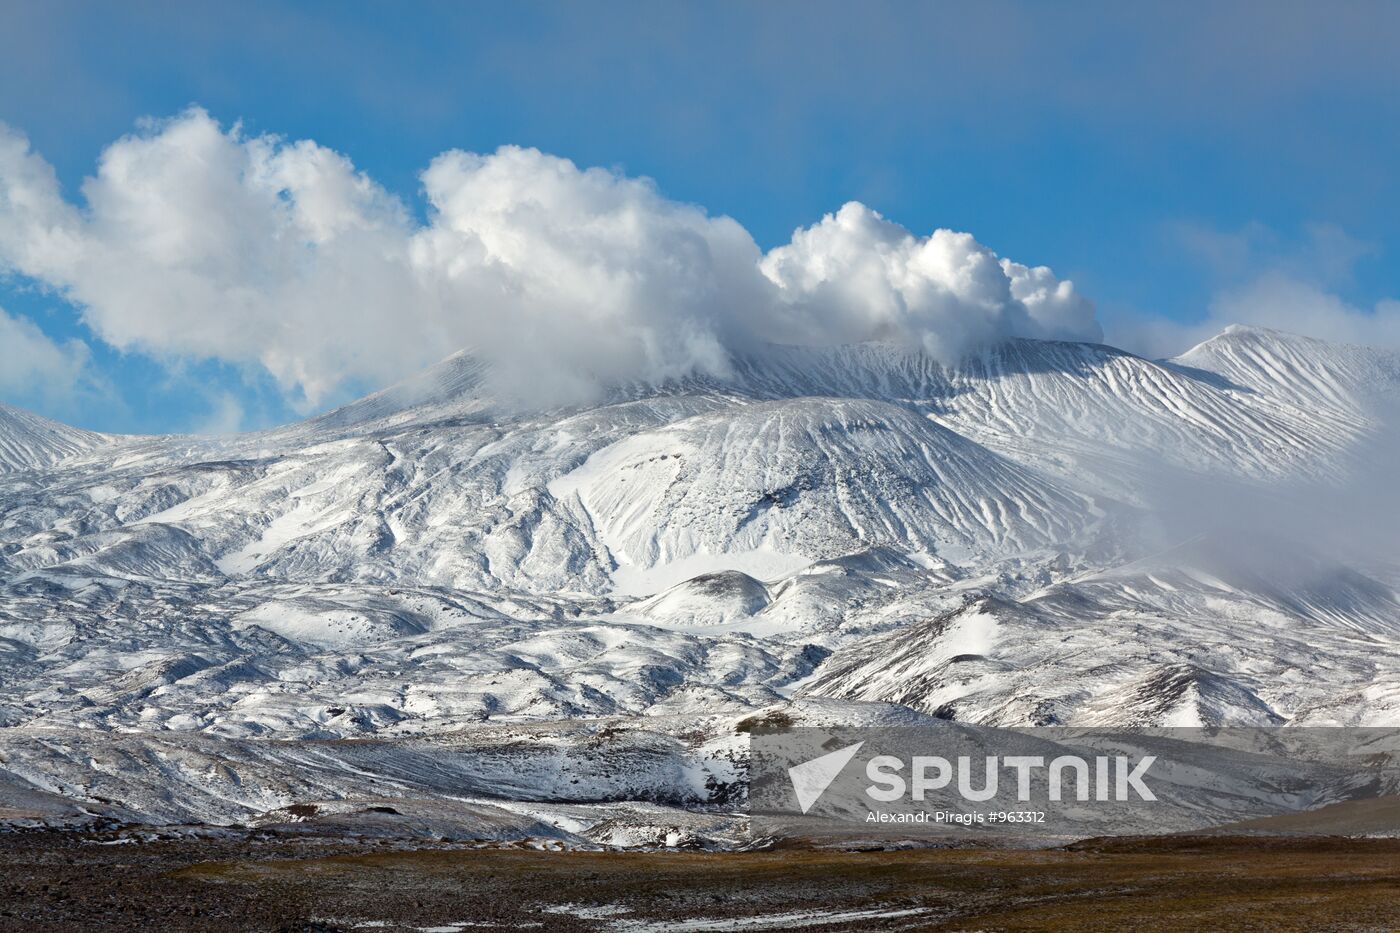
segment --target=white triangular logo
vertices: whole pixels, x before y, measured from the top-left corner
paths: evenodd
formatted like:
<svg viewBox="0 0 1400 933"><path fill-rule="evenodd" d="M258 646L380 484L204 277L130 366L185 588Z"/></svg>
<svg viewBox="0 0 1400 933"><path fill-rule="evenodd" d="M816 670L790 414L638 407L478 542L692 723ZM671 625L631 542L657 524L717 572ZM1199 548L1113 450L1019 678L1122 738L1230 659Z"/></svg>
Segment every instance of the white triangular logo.
<svg viewBox="0 0 1400 933"><path fill-rule="evenodd" d="M801 810L805 815L856 754L863 745L863 741L789 768L788 772Z"/></svg>

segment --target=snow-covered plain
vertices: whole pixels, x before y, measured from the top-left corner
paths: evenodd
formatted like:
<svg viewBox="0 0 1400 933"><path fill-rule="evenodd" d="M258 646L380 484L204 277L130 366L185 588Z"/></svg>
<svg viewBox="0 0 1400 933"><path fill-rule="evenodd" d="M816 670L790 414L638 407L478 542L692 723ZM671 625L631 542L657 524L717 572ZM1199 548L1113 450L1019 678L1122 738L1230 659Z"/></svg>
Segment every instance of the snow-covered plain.
<svg viewBox="0 0 1400 933"><path fill-rule="evenodd" d="M1149 361L1105 346L1018 340L991 347L950 368L904 346L864 344L832 349L773 348L734 362L731 378L615 387L601 404L529 413L491 399L474 359L459 353L411 381L298 425L226 438L93 435L0 405L0 816L77 819L96 812L163 822L273 820L301 803L339 814L348 800L417 800L390 808L419 827L472 826L475 832L638 844L729 833L744 774L746 724L780 710L798 722L896 722L929 717L996 725L1400 724L1400 606L1396 555L1381 548L1343 558L1320 538L1260 536L1232 521L1184 530L1163 518L1162 489L1349 489L1357 451L1372 445L1400 389L1400 355L1235 327L1173 361Z"/></svg>

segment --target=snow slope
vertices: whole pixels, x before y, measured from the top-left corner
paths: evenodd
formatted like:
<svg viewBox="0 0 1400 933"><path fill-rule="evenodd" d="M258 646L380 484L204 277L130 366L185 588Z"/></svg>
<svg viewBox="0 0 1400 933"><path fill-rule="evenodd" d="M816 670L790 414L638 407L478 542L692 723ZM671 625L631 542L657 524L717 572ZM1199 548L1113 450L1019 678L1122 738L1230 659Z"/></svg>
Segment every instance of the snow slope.
<svg viewBox="0 0 1400 933"><path fill-rule="evenodd" d="M70 456L105 444L108 439L102 435L67 426L16 408L0 403L0 473L48 467Z"/></svg>
<svg viewBox="0 0 1400 933"><path fill-rule="evenodd" d="M734 362L732 377L613 387L596 405L523 412L487 395L481 367L465 352L404 383L303 423L234 438L101 437L0 406L0 764L34 799L103 797L171 818L225 817L370 790L315 775L356 764L271 756L260 742L472 737L505 723L672 722L662 755L617 797L640 800L693 774L695 744L736 742L735 723L762 710L823 708L852 720L871 710L992 724L1395 724L1400 718L1400 561L1386 551L1347 561L1307 540L1241 540L1227 527L1172 541L1148 512L1156 479L1248 489L1345 481L1348 458L1372 440L1400 384L1400 357L1237 327L1171 361L1151 361L1101 345L1010 340L946 368L913 348L878 343L828 349L772 347ZM134 765L103 772L84 744L44 736L137 735L124 747L139 759L164 742L199 750L162 801ZM274 790L230 789L207 775L219 741ZM438 784L413 778L395 793L440 794ZM538 799L568 802L556 782L534 786ZM597 739L574 729L560 750Z"/></svg>

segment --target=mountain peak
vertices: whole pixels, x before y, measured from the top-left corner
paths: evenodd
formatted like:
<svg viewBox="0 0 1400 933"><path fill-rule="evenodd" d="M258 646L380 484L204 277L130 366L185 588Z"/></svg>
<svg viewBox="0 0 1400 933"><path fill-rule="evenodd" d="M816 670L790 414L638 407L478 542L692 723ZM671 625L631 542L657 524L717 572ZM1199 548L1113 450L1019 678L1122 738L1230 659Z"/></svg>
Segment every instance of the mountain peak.
<svg viewBox="0 0 1400 933"><path fill-rule="evenodd" d="M1236 387L1272 396L1294 405L1304 403L1349 411L1364 411L1376 396L1393 396L1400 391L1400 355L1388 350L1333 342L1280 330L1232 323L1219 334L1191 348L1170 362L1217 375Z"/></svg>
<svg viewBox="0 0 1400 933"><path fill-rule="evenodd" d="M1328 345L1328 342L1289 331L1249 324L1231 323L1226 326L1218 333L1192 347L1184 356L1211 345L1243 341L1281 343L1293 345Z"/></svg>

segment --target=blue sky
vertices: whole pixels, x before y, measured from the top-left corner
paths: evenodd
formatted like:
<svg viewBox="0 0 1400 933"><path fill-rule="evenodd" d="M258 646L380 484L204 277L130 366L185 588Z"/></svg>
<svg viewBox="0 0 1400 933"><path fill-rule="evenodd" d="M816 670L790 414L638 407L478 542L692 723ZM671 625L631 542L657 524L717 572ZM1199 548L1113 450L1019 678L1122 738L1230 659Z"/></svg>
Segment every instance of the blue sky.
<svg viewBox="0 0 1400 933"><path fill-rule="evenodd" d="M314 142L344 155L423 223L428 215L419 174L447 149L486 153L510 143L655 182L662 196L736 219L765 252L854 199L921 237L940 227L969 232L999 255L1050 268L1092 301L1109 340L1143 352L1164 352L1228 314L1382 342L1393 336L1389 299L1400 294L1394 259L1400 249L1400 59L1392 53L1400 12L1395 4L710 4L58 3L8 4L0 14L0 117L54 169L67 202L86 211L81 188L105 149L149 118L170 119L197 105L223 128ZM113 338L113 324L97 328L67 279L12 271L0 281L0 306L63 350L82 343L81 377L0 379L0 399L91 428L132 432L248 428L284 421L375 387L389 369L348 369L319 392L269 370L264 350L223 356L209 343Z"/></svg>

